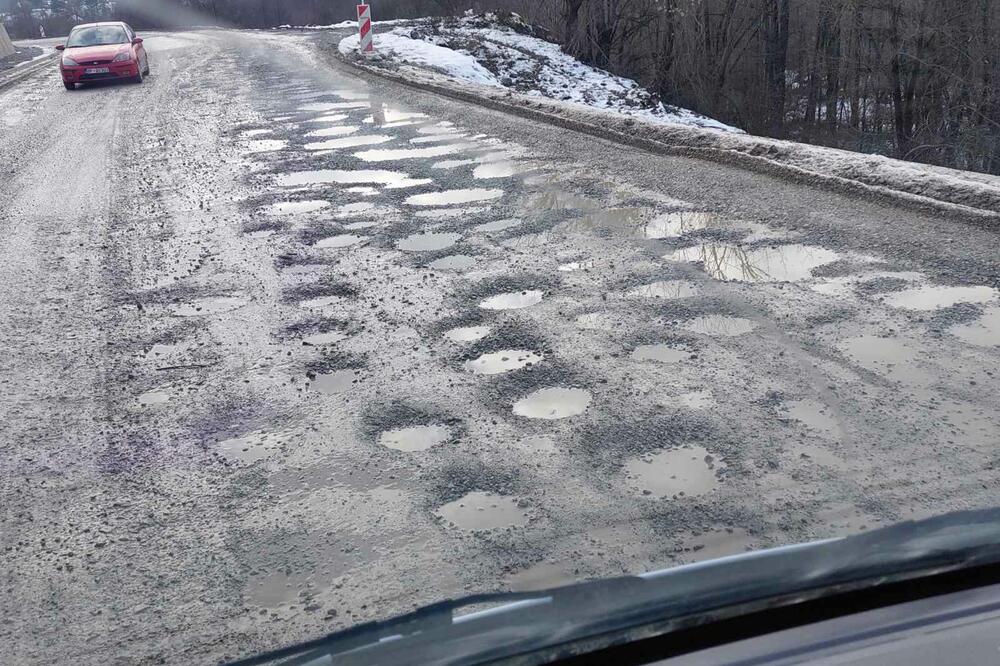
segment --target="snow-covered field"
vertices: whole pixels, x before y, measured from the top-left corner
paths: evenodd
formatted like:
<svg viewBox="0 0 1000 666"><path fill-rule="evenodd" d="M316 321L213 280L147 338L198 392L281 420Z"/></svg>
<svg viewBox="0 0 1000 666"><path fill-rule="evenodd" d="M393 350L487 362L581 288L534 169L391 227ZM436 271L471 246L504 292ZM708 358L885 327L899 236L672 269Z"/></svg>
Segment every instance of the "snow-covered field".
<svg viewBox="0 0 1000 666"><path fill-rule="evenodd" d="M560 46L531 34L533 30L514 16L500 21L494 14L458 18L402 22L386 22L375 26L375 56L368 59L369 64L388 66L409 66L446 75L456 81L507 89L530 95L572 103L658 122L687 125L729 132L743 131L685 109L662 104L657 97L634 81L585 64L561 51ZM353 34L339 43L340 52L346 55L358 52L359 37ZM344 23L329 27L350 27L351 22Z"/></svg>

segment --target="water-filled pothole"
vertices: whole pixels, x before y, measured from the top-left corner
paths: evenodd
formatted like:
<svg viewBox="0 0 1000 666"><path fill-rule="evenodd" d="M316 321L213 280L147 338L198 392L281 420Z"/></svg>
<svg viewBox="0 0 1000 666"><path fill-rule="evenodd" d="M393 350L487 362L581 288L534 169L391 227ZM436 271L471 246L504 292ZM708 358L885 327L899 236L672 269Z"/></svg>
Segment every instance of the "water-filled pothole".
<svg viewBox="0 0 1000 666"><path fill-rule="evenodd" d="M305 136L311 138L320 138L341 137L357 133L359 128L350 126L341 126L335 125L306 133Z"/></svg>
<svg viewBox="0 0 1000 666"><path fill-rule="evenodd" d="M353 246L368 240L368 236L360 236L352 234L342 234L324 238L317 242L314 247L320 249L338 249Z"/></svg>
<svg viewBox="0 0 1000 666"><path fill-rule="evenodd" d="M680 328L696 333L708 336L735 337L752 332L757 328L757 324L749 319L719 315L708 315L688 320Z"/></svg>
<svg viewBox="0 0 1000 666"><path fill-rule="evenodd" d="M491 310L501 310L520 309L536 305L542 301L544 293L540 290L526 290L528 291L501 293L483 300L480 304L480 308Z"/></svg>
<svg viewBox="0 0 1000 666"><path fill-rule="evenodd" d="M433 251L444 249L453 246L457 241L461 239L461 234L455 233L421 233L411 235L397 242L397 248L402 251L412 252Z"/></svg>
<svg viewBox="0 0 1000 666"><path fill-rule="evenodd" d="M536 364L543 358L531 351L519 350L505 350L497 352L484 354L475 359L466 361L464 365L465 369L473 374L494 375L512 371Z"/></svg>
<svg viewBox="0 0 1000 666"><path fill-rule="evenodd" d="M514 163L509 161L498 161L478 165L473 171L473 177L477 179L483 179L504 178L511 177L517 174L518 170Z"/></svg>
<svg viewBox="0 0 1000 666"><path fill-rule="evenodd" d="M461 271L470 269L477 263L474 257L466 255L450 255L438 259L429 263L427 267L437 270L448 270Z"/></svg>
<svg viewBox="0 0 1000 666"><path fill-rule="evenodd" d="M265 209L265 212L271 215L288 215L309 213L321 210L329 206L329 202L320 200L309 200L305 201L289 201L272 204Z"/></svg>
<svg viewBox="0 0 1000 666"><path fill-rule="evenodd" d="M749 250L739 245L721 243L697 246L677 251L663 257L669 260L702 263L705 272L715 279L751 282L794 282L811 278L813 269L838 260L842 257L833 251L818 247L799 245L786 245Z"/></svg>
<svg viewBox="0 0 1000 666"><path fill-rule="evenodd" d="M435 513L441 518L457 528L470 531L489 530L510 527L523 526L529 522L529 517L516 498L482 491L473 491L456 500L439 507Z"/></svg>
<svg viewBox="0 0 1000 666"><path fill-rule="evenodd" d="M137 404L142 407L148 407L165 403L169 401L174 396L170 391L163 389L155 389L141 394L137 399Z"/></svg>
<svg viewBox="0 0 1000 666"><path fill-rule="evenodd" d="M927 311L948 307L961 303L986 303L996 300L999 292L995 289L984 286L942 286L928 285L920 287L892 293L885 296L885 302L891 306L910 310Z"/></svg>
<svg viewBox="0 0 1000 666"><path fill-rule="evenodd" d="M654 344L652 345L641 345L634 350L631 355L632 359L640 361L655 361L665 363L675 363L686 359L690 356L690 352L663 344Z"/></svg>
<svg viewBox="0 0 1000 666"><path fill-rule="evenodd" d="M386 185L397 184L410 180L409 175L401 172L382 170L308 170L282 174L277 177L278 184L285 187L324 184L328 183L361 185L366 184L377 184Z"/></svg>
<svg viewBox="0 0 1000 666"><path fill-rule="evenodd" d="M485 233L494 233L499 232L518 226L523 223L519 220L513 219L503 219L481 224L473 228L473 231Z"/></svg>
<svg viewBox="0 0 1000 666"><path fill-rule="evenodd" d="M630 484L645 494L660 497L698 496L711 491L718 485L719 481L714 470L717 464L713 456L704 447L696 447L664 450L648 458L633 459L626 464L624 472Z"/></svg>
<svg viewBox="0 0 1000 666"><path fill-rule="evenodd" d="M841 431L838 421L830 413L828 407L819 401L808 399L784 402L785 409L790 417L804 424L812 430L822 435L839 436Z"/></svg>
<svg viewBox="0 0 1000 666"><path fill-rule="evenodd" d="M659 281L632 289L629 294L635 296L653 298L657 298L676 299L692 297L698 295L698 289L694 284L684 281Z"/></svg>
<svg viewBox="0 0 1000 666"><path fill-rule="evenodd" d="M388 448L406 452L418 452L427 450L450 439L451 435L449 428L441 425L421 425L382 432L379 438L379 443Z"/></svg>
<svg viewBox="0 0 1000 666"><path fill-rule="evenodd" d="M303 345L320 346L334 344L348 338L347 334L339 330L334 330L327 332L314 334L307 336L302 339Z"/></svg>
<svg viewBox="0 0 1000 666"><path fill-rule="evenodd" d="M461 327L448 330L442 335L447 339L456 342L472 342L480 340L490 334L491 330L490 326L473 326L471 327Z"/></svg>
<svg viewBox="0 0 1000 666"><path fill-rule="evenodd" d="M950 333L967 343L974 345L986 347L1000 346L1000 308L991 308L986 310L978 320L951 328Z"/></svg>
<svg viewBox="0 0 1000 666"><path fill-rule="evenodd" d="M417 206L442 206L462 204L499 199L503 196L503 190L475 188L471 189L460 189L414 195L405 200L407 204Z"/></svg>
<svg viewBox="0 0 1000 666"><path fill-rule="evenodd" d="M245 464L249 464L265 458L280 450L282 443L282 433L259 431L236 438L229 439L218 443L218 450L221 455L231 462Z"/></svg>
<svg viewBox="0 0 1000 666"><path fill-rule="evenodd" d="M331 395L342 393L352 389L359 380L360 370L346 369L336 371L329 373L315 375L310 384L310 388L326 394Z"/></svg>
<svg viewBox="0 0 1000 666"><path fill-rule="evenodd" d="M361 135L308 143L303 146L305 150L315 151L326 150L332 150L377 145L390 141L395 137L384 135Z"/></svg>
<svg viewBox="0 0 1000 666"><path fill-rule="evenodd" d="M555 387L537 390L514 403L513 408L514 414L528 418L550 420L560 419L579 415L586 411L591 401L591 395L587 390Z"/></svg>
<svg viewBox="0 0 1000 666"><path fill-rule="evenodd" d="M468 148L468 144L450 144L419 148L381 149L374 149L355 153L355 157L367 162L375 162L394 161L406 159L423 159L447 155L462 151Z"/></svg>

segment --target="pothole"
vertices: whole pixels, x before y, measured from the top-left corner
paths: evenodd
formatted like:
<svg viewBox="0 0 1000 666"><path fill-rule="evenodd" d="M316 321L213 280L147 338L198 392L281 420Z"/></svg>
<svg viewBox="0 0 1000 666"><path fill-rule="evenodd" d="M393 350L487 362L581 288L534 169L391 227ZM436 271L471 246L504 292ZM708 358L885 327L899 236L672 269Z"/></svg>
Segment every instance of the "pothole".
<svg viewBox="0 0 1000 666"><path fill-rule="evenodd" d="M490 233L494 233L504 231L518 226L522 224L521 220L511 219L503 219L487 223L481 224L473 228L473 232Z"/></svg>
<svg viewBox="0 0 1000 666"><path fill-rule="evenodd" d="M324 394L333 395L345 392L351 390L358 381L361 371L352 369L345 369L323 374L316 374L309 385L311 389L316 390Z"/></svg>
<svg viewBox="0 0 1000 666"><path fill-rule="evenodd" d="M680 327L686 330L707 336L720 337L735 337L749 333L757 329L757 324L749 319L719 315L708 315L689 320Z"/></svg>
<svg viewBox="0 0 1000 666"><path fill-rule="evenodd" d="M476 260L474 257L466 255L450 255L438 259L429 263L427 267L437 270L447 270L462 271L467 270L475 266Z"/></svg>
<svg viewBox="0 0 1000 666"><path fill-rule="evenodd" d="M446 426L438 425L422 425L382 432L378 442L383 446L396 450L407 452L418 452L427 450L450 439L451 431Z"/></svg>
<svg viewBox="0 0 1000 666"><path fill-rule="evenodd" d="M369 239L367 236L360 236L352 234L342 234L324 238L315 243L314 247L320 249L336 249L348 247L361 243Z"/></svg>
<svg viewBox="0 0 1000 666"><path fill-rule="evenodd" d="M173 393L165 389L156 389L145 392L137 397L137 404L142 407L148 407L162 404L167 402L173 397Z"/></svg>
<svg viewBox="0 0 1000 666"><path fill-rule="evenodd" d="M541 361L542 357L530 351L518 350L506 350L502 351L484 354L477 358L465 362L464 366L466 370L474 374L491 375L509 372L533 365Z"/></svg>
<svg viewBox="0 0 1000 666"><path fill-rule="evenodd" d="M996 300L999 291L992 288L983 286L933 286L929 285L888 294L885 298L885 302L891 306L904 309L923 311L928 311L948 307L961 303L986 303Z"/></svg>
<svg viewBox="0 0 1000 666"><path fill-rule="evenodd" d="M303 345L320 346L334 344L348 338L347 333L337 330L327 332L314 334L307 336L302 339Z"/></svg>
<svg viewBox="0 0 1000 666"><path fill-rule="evenodd" d="M518 173L518 170L513 162L507 161L499 161L479 165L473 169L473 177L477 179L482 179L505 178L512 177Z"/></svg>
<svg viewBox="0 0 1000 666"><path fill-rule="evenodd" d="M678 299L692 297L698 295L698 290L696 286L689 282L683 281L659 281L632 289L629 294L633 296L652 298Z"/></svg>
<svg viewBox="0 0 1000 666"><path fill-rule="evenodd" d="M487 336L491 332L491 328L487 326L475 326L471 327L461 327L448 330L442 335L447 339L456 342L472 342L477 341Z"/></svg>
<svg viewBox="0 0 1000 666"><path fill-rule="evenodd" d="M310 151L331 150L377 145L393 140L394 137L385 135L361 135L315 142L306 143L303 148Z"/></svg>
<svg viewBox="0 0 1000 666"><path fill-rule="evenodd" d="M367 162L375 162L394 161L406 159L423 159L442 156L460 152L468 148L468 144L449 144L437 146L418 148L384 149L374 149L355 153L355 157Z"/></svg>
<svg viewBox="0 0 1000 666"><path fill-rule="evenodd" d="M482 491L475 491L436 509L435 514L448 523L461 530L476 531L522 526L529 522L529 516L519 505L519 501L514 497L498 495Z"/></svg>
<svg viewBox="0 0 1000 666"><path fill-rule="evenodd" d="M634 459L626 463L624 471L629 484L644 494L660 497L676 497L702 495L711 491L718 485L719 481L714 470L717 464L714 457L704 447L696 447L665 450L650 457Z"/></svg>
<svg viewBox="0 0 1000 666"><path fill-rule="evenodd" d="M514 403L513 408L513 413L520 416L536 419L553 420L575 416L585 412L591 401L591 395L588 391L581 389L553 388L546 388L534 392Z"/></svg>
<svg viewBox="0 0 1000 666"><path fill-rule="evenodd" d="M784 407L789 417L803 423L810 429L820 434L838 437L841 431L838 421L829 413L829 409L823 404L815 400L807 399L785 402Z"/></svg>
<svg viewBox="0 0 1000 666"><path fill-rule="evenodd" d="M411 235L397 242L397 248L402 251L413 252L432 251L445 249L454 245L457 241L461 239L461 234L455 233L422 233Z"/></svg>
<svg viewBox="0 0 1000 666"><path fill-rule="evenodd" d="M236 438L229 439L218 443L218 450L221 455L231 462L245 464L249 464L265 458L280 450L282 443L283 434L259 431Z"/></svg>
<svg viewBox="0 0 1000 666"><path fill-rule="evenodd" d="M666 213L655 218L642 227L642 234L645 238L654 239L677 238L689 232L716 226L720 218L717 214L704 212L683 211Z"/></svg>
<svg viewBox="0 0 1000 666"><path fill-rule="evenodd" d="M631 359L639 361L654 361L664 363L673 363L685 360L690 356L690 352L662 344L655 344L653 345L642 345L637 347L631 354Z"/></svg>
<svg viewBox="0 0 1000 666"><path fill-rule="evenodd" d="M327 208L330 204L326 201L318 200L309 200L307 201L289 201L272 204L265 209L265 212L271 215L287 215L302 214L314 212Z"/></svg>
<svg viewBox="0 0 1000 666"><path fill-rule="evenodd" d="M543 292L540 290L526 290L528 291L501 293L483 300L480 304L480 308L491 310L503 310L520 309L532 306L541 302L543 298Z"/></svg>
<svg viewBox="0 0 1000 666"><path fill-rule="evenodd" d="M842 256L824 248L800 245L786 245L749 250L739 245L725 244L706 244L670 253L663 258L670 260L701 263L706 273L715 279L762 283L767 282L796 282L811 278L813 269L838 260Z"/></svg>
<svg viewBox="0 0 1000 666"><path fill-rule="evenodd" d="M313 138L321 138L340 137L353 134L359 131L359 128L350 126L338 126L333 126L311 131L305 134L306 137Z"/></svg>
<svg viewBox="0 0 1000 666"><path fill-rule="evenodd" d="M401 172L382 170L307 170L281 174L277 178L278 185L286 187L313 185L333 183L340 184L363 185L368 184L385 185L398 184L410 180L409 175Z"/></svg>
<svg viewBox="0 0 1000 666"><path fill-rule="evenodd" d="M990 308L976 321L950 328L951 334L968 343L973 345L987 347L1000 346L1000 308Z"/></svg>
<svg viewBox="0 0 1000 666"><path fill-rule="evenodd" d="M415 195L408 198L405 203L415 206L442 206L463 204L481 201L500 199L504 194L503 190L474 188L472 189L460 189Z"/></svg>

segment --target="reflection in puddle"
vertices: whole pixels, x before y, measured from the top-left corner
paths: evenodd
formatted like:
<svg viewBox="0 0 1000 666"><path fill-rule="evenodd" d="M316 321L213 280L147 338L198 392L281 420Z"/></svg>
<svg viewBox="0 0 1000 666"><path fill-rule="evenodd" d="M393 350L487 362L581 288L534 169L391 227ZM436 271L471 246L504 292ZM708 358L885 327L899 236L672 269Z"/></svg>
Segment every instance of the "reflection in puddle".
<svg viewBox="0 0 1000 666"><path fill-rule="evenodd" d="M504 219L478 225L472 229L476 232L491 233L500 232L520 225L522 221L514 219Z"/></svg>
<svg viewBox="0 0 1000 666"><path fill-rule="evenodd" d="M275 215L286 215L308 213L320 210L329 206L328 201L314 200L308 201L281 202L270 205L265 210L268 214Z"/></svg>
<svg viewBox="0 0 1000 666"><path fill-rule="evenodd" d="M690 320L681 327L692 332L710 336L733 337L749 333L757 328L757 324L748 319L718 315L709 315Z"/></svg>
<svg viewBox="0 0 1000 666"><path fill-rule="evenodd" d="M983 286L924 286L888 294L885 298L885 302L891 306L905 309L925 311L948 307L961 303L985 303L995 300L998 294L997 290Z"/></svg>
<svg viewBox="0 0 1000 666"><path fill-rule="evenodd" d="M437 270L450 270L461 271L470 269L477 263L474 257L466 255L450 255L436 260L428 264L428 267Z"/></svg>
<svg viewBox="0 0 1000 666"><path fill-rule="evenodd" d="M383 135L363 135L361 136L349 137L325 141L308 143L304 145L304 149L309 150L328 150L376 145L391 141L394 137Z"/></svg>
<svg viewBox="0 0 1000 666"><path fill-rule="evenodd" d="M354 171L336 170L309 170L282 174L278 176L277 181L280 186L298 186L330 183L345 184L378 184L387 185L409 180L408 174L398 172L382 170L358 170Z"/></svg>
<svg viewBox="0 0 1000 666"><path fill-rule="evenodd" d="M704 494L711 491L719 482L714 470L715 464L713 456L703 447L693 447L662 451L647 459L635 459L626 464L625 473L631 485L646 494L662 497L692 496Z"/></svg>
<svg viewBox="0 0 1000 666"><path fill-rule="evenodd" d="M409 236L397 242L397 248L402 251L413 252L441 250L452 246L461 239L461 235L457 233L423 233Z"/></svg>
<svg viewBox="0 0 1000 666"><path fill-rule="evenodd" d="M990 308L976 321L966 324L957 326L950 329L951 334L969 344L986 347L1000 346L1000 308Z"/></svg>
<svg viewBox="0 0 1000 666"><path fill-rule="evenodd" d="M314 346L321 346L330 344L334 344L347 338L347 334L338 330L335 330L323 333L318 333L307 336L302 339L303 344Z"/></svg>
<svg viewBox="0 0 1000 666"><path fill-rule="evenodd" d="M358 131L358 127L346 126L333 126L330 127L312 131L304 135L307 137L317 137L321 138L326 137L336 137L343 136L355 133Z"/></svg>
<svg viewBox="0 0 1000 666"><path fill-rule="evenodd" d="M697 246L677 251L664 256L666 260L703 263L705 272L715 279L754 282L771 282L798 281L811 278L813 269L840 259L840 255L824 248L799 245L786 245L747 251L743 246L722 243Z"/></svg>
<svg viewBox="0 0 1000 666"><path fill-rule="evenodd" d="M219 452L228 460L235 463L250 464L269 456L276 451L280 450L282 443L280 433L274 433L259 431L253 433L219 442L218 447Z"/></svg>
<svg viewBox="0 0 1000 666"><path fill-rule="evenodd" d="M516 402L513 407L514 414L529 418L551 420L565 418L581 414L586 411L591 401L591 396L589 392L582 389L546 388L534 392Z"/></svg>
<svg viewBox="0 0 1000 666"><path fill-rule="evenodd" d="M600 206L599 202L589 198L556 189L551 189L535 195L529 200L527 208L531 210L562 210L566 209L589 210L597 210Z"/></svg>
<svg viewBox="0 0 1000 666"><path fill-rule="evenodd" d="M518 171L513 162L507 161L499 161L479 165L473 171L473 177L477 179L505 178L514 176Z"/></svg>
<svg viewBox="0 0 1000 666"><path fill-rule="evenodd" d="M410 197L406 200L406 204L417 206L443 206L498 199L503 196L503 190L474 188L472 189L461 189L416 195Z"/></svg>
<svg viewBox="0 0 1000 666"><path fill-rule="evenodd" d="M804 399L795 401L786 402L784 407L790 417L804 424L818 433L835 437L840 435L841 431L838 421L830 415L827 406L815 400Z"/></svg>
<svg viewBox="0 0 1000 666"><path fill-rule="evenodd" d="M635 288L629 292L630 295L643 297L676 299L692 297L698 295L698 290L692 283L683 281L661 281Z"/></svg>
<svg viewBox="0 0 1000 666"><path fill-rule="evenodd" d="M484 354L473 360L466 361L464 365L465 369L473 374L494 375L516 370L536 364L541 361L542 357L530 351L518 350L506 350L502 351Z"/></svg>
<svg viewBox="0 0 1000 666"><path fill-rule="evenodd" d="M459 499L441 506L435 513L441 518L459 529L472 531L521 526L529 523L529 518L525 511L519 507L519 503L516 498L480 491L474 491Z"/></svg>
<svg viewBox="0 0 1000 666"><path fill-rule="evenodd" d="M489 335L491 329L487 326L475 326L471 327L463 327L451 329L447 331L443 334L445 338L457 342L470 342L477 341Z"/></svg>
<svg viewBox="0 0 1000 666"><path fill-rule="evenodd" d="M448 441L451 435L450 431L447 427L439 425L423 425L382 432L378 443L388 448L406 452L416 452L428 450L434 446Z"/></svg>
<svg viewBox="0 0 1000 666"><path fill-rule="evenodd" d="M247 305L249 301L243 298L231 297L209 297L176 306L173 309L175 315L185 317L205 315L232 311Z"/></svg>
<svg viewBox="0 0 1000 666"><path fill-rule="evenodd" d="M341 248L352 246L367 240L368 236L359 236L351 234L343 234L325 238L317 242L314 247L322 249Z"/></svg>
<svg viewBox="0 0 1000 666"><path fill-rule="evenodd" d="M503 293L487 298L480 303L480 307L484 309L495 310L505 310L525 308L540 303L543 298L543 292L539 290L530 290L528 291Z"/></svg>
<svg viewBox="0 0 1000 666"><path fill-rule="evenodd" d="M661 215L643 226L643 236L650 239L659 239L679 237L689 232L704 229L715 225L719 217L713 213L686 211L688 212L672 212Z"/></svg>
<svg viewBox="0 0 1000 666"><path fill-rule="evenodd" d="M329 395L337 394L345 392L351 389L358 379L359 374L359 370L346 369L324 374L317 374L309 386L313 389Z"/></svg>
<svg viewBox="0 0 1000 666"><path fill-rule="evenodd" d="M374 162L393 161L407 159L419 159L443 156L466 150L469 146L468 144L450 144L445 145L421 148L391 149L374 149L355 153L355 157L367 162Z"/></svg>
<svg viewBox="0 0 1000 666"><path fill-rule="evenodd" d="M640 361L656 361L666 363L675 363L686 359L690 354L689 352L666 345L662 344L654 345L643 345L636 348L631 355L632 359Z"/></svg>
<svg viewBox="0 0 1000 666"><path fill-rule="evenodd" d="M268 140L255 140L247 141L245 151L247 153L271 152L281 150L287 145L287 141L281 140L270 139Z"/></svg>

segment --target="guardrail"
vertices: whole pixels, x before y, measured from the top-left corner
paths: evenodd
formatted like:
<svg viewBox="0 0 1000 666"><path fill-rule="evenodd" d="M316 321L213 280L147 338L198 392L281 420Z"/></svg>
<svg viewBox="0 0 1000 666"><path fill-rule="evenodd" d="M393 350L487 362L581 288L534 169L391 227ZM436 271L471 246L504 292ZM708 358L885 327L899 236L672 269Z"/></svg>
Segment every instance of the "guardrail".
<svg viewBox="0 0 1000 666"><path fill-rule="evenodd" d="M0 73L0 89L12 85L52 66L58 60L59 52L53 52L53 53L37 60Z"/></svg>

